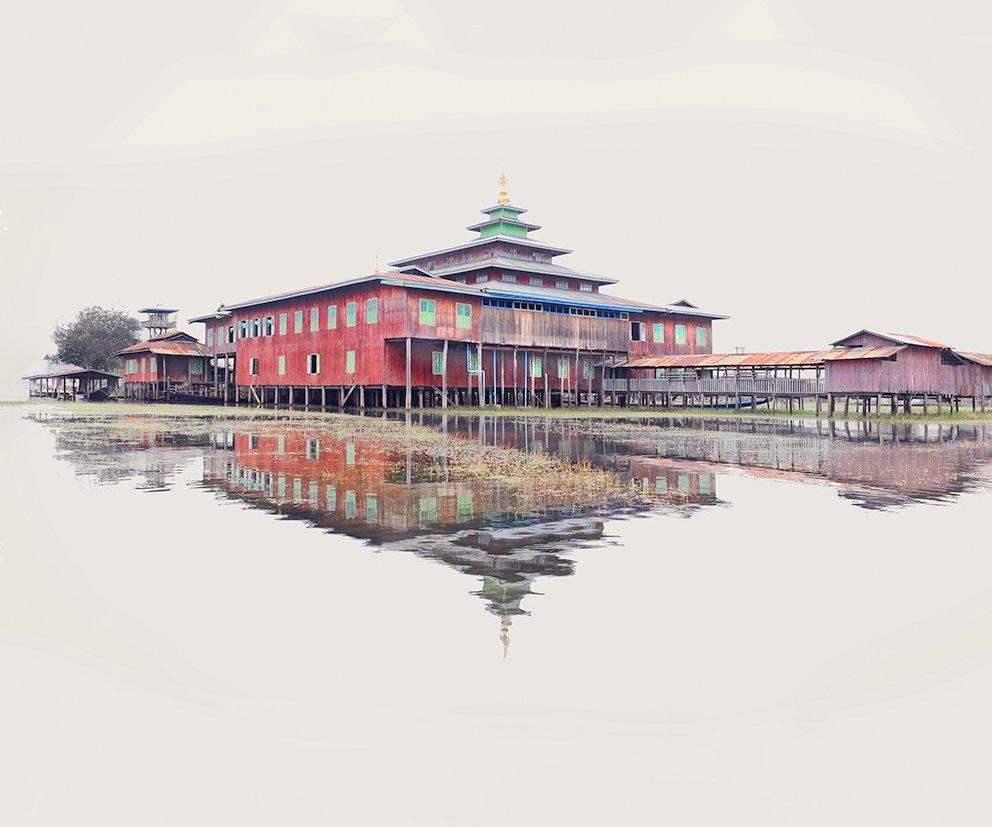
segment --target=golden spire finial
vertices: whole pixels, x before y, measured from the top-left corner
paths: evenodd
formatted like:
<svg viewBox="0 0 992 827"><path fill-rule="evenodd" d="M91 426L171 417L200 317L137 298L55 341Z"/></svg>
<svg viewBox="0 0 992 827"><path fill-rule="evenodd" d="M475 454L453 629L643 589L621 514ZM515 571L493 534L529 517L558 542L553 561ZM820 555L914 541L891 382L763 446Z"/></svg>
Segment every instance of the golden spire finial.
<svg viewBox="0 0 992 827"><path fill-rule="evenodd" d="M498 184L499 182L498 204L509 204L508 183L507 176L503 174L499 177Z"/></svg>

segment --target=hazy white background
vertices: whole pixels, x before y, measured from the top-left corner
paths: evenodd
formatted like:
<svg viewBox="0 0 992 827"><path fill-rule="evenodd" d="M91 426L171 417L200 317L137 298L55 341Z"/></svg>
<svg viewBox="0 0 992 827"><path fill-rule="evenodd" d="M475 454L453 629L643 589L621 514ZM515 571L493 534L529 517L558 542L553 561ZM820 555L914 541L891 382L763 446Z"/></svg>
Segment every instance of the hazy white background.
<svg viewBox="0 0 992 827"><path fill-rule="evenodd" d="M5 310L0 332L0 397L24 395L19 377L51 349L50 329L89 303L133 309L155 301L175 305L186 318L242 298L372 271L372 263L463 241L480 208L493 201L497 174L510 175L512 197L545 229L537 237L577 249L564 263L622 278L614 293L663 302L682 297L732 317L715 331L716 349L815 347L863 326L918 333L971 349L992 351L992 331L987 330L992 121L987 84L992 74L992 4L985 2L793 2L757 0L590 4L418 2L197 2L159 4L120 2L7 4L0 29L0 266Z"/></svg>

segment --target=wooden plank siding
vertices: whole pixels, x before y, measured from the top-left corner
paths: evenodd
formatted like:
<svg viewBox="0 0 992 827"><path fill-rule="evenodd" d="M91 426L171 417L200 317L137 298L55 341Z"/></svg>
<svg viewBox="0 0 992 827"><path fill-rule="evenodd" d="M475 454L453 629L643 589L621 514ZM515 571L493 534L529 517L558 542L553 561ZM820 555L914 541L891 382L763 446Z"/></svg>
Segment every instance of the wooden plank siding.
<svg viewBox="0 0 992 827"><path fill-rule="evenodd" d="M909 393L954 394L958 367L942 364L941 350L934 348L908 346L892 359L859 359L830 361L825 364L826 393L859 393L870 394ZM868 335L866 339L877 339Z"/></svg>

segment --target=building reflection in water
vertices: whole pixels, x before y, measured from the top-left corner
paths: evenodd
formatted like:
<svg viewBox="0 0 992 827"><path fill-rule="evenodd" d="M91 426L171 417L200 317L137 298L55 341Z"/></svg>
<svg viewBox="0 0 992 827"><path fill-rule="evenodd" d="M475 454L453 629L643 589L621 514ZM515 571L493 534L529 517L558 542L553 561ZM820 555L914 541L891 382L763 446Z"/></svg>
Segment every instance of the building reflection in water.
<svg viewBox="0 0 992 827"><path fill-rule="evenodd" d="M364 438L345 439L314 428L267 423L258 430L177 435L164 420L142 419L98 432L56 419L57 453L72 462L78 471L105 483L133 479L138 489L167 491L174 475L194 458L203 458L202 486L226 498L234 498L287 519L297 519L392 550L405 551L442 562L477 579L480 586L475 592L499 621L505 646L513 616L526 613L524 598L537 593L537 578L572 575L575 550L602 542L604 509L562 506L549 489L547 499L495 480L438 479L422 457ZM914 502L950 499L988 481L992 442L985 425L882 425L863 423L834 426L799 421L773 422L734 420L591 421L463 417L450 415L444 421L424 415L423 422L486 444L553 453L615 471L637 492L638 507L689 517L702 508L719 504L716 476L726 468L757 477L832 484L858 507L888 509Z"/></svg>
<svg viewBox="0 0 992 827"><path fill-rule="evenodd" d="M562 507L549 487L545 498L530 491L524 496L512 486L486 480L436 480L426 478L418 458L411 452L395 451L370 440L340 438L316 431L291 428L281 431L215 433L203 460L203 485L288 519L304 519L317 526L367 540L372 544L437 560L479 579L482 587L475 592L499 619L505 646L512 616L528 613L521 605L538 577L567 576L574 572L573 552L603 537L603 514L595 508ZM669 460L638 471L651 475L636 479L640 501L650 507L683 514L717 502L715 477L710 469Z"/></svg>

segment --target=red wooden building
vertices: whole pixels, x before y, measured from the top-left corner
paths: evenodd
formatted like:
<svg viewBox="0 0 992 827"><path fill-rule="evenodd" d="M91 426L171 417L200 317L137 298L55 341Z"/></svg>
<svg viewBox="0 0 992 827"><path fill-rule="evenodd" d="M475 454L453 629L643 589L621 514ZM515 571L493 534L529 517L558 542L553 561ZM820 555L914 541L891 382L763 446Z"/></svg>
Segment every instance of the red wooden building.
<svg viewBox="0 0 992 827"><path fill-rule="evenodd" d="M173 330L158 335L120 350L115 355L123 360L123 388L125 397L133 399L167 399L177 392L193 394L204 393L209 386L207 379L207 363L211 354L191 335Z"/></svg>
<svg viewBox="0 0 992 827"><path fill-rule="evenodd" d="M539 405L591 403L598 398L604 360L609 357L709 353L712 349L712 320L726 317L703 311L683 300L669 305L650 304L600 292L612 279L572 269L553 260L571 251L534 240L528 235L539 227L519 220L524 209L511 205L502 179L498 204L482 211L487 219L468 228L479 235L466 243L397 260L395 270L223 305L217 312L189 320L205 325L204 345L213 358L213 394L248 403L292 403L315 405L393 405L502 404Z"/></svg>

